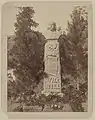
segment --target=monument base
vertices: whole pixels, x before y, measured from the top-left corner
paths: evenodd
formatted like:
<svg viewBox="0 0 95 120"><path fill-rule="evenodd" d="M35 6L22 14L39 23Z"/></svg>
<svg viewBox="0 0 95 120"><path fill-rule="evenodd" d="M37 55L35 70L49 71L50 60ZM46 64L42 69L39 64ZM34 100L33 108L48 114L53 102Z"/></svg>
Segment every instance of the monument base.
<svg viewBox="0 0 95 120"><path fill-rule="evenodd" d="M47 96L50 94L54 94L57 95L55 94L62 95L61 92L61 79L59 75L58 76L50 74L49 73L47 78L44 78L44 91L43 89L42 94L45 94Z"/></svg>

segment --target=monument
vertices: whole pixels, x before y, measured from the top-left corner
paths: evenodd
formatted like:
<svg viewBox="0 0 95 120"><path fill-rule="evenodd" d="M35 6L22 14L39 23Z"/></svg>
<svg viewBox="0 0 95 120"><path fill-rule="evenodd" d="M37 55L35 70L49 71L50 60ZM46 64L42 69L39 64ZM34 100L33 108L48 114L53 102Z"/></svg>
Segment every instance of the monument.
<svg viewBox="0 0 95 120"><path fill-rule="evenodd" d="M45 73L46 73L48 77L44 78L44 89L43 93L45 94L52 93L61 93L61 82L60 67L60 63L59 50L59 46L58 39L56 35L56 31L51 38L47 39L47 43L45 45L44 62L45 60Z"/></svg>

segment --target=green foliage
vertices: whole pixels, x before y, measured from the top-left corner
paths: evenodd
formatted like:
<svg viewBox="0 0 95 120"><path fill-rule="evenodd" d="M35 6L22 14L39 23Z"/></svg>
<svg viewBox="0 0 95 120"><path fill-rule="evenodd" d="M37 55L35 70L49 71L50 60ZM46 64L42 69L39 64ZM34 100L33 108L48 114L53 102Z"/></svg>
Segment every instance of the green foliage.
<svg viewBox="0 0 95 120"><path fill-rule="evenodd" d="M33 19L35 11L34 11L32 7L19 7L19 12L16 16L17 18L17 22L14 24L15 28L16 35L19 36L20 35L21 37L21 32L23 36L23 32L30 30L32 29L30 28L37 27L38 26L38 22L37 24Z"/></svg>
<svg viewBox="0 0 95 120"><path fill-rule="evenodd" d="M69 96L71 107L72 107L73 111L84 111L84 110L81 103L87 100L88 82L88 51L87 53L88 49L88 17L86 8L79 7L75 7L75 8L72 12L71 17L71 21L69 22L68 23L67 33L64 32L59 38L59 45L60 59L61 69L62 85L62 89L63 93L70 94L71 92L71 97ZM72 86L73 90L68 91L70 86ZM84 85L84 90L83 88Z"/></svg>
<svg viewBox="0 0 95 120"><path fill-rule="evenodd" d="M38 95L34 93L36 92L31 91L31 89L28 90L30 91L26 91L23 93L21 93L17 95L16 99L13 100L15 101L12 101L13 104L16 103L19 105L14 109L12 110L15 112L23 112L23 106L33 106L35 109L35 106L38 106L42 108L41 110L42 112L45 108L45 106L49 106L50 108L49 107L50 111L52 110L56 110L54 109L58 110L61 109L62 111L64 101L62 100L65 98L61 98L61 97L57 95L53 95L51 94L47 96L43 95L45 94L40 94ZM60 107L61 106L59 109L58 106L61 101ZM54 106L57 105L57 107Z"/></svg>
<svg viewBox="0 0 95 120"><path fill-rule="evenodd" d="M87 70L87 53L88 47L86 45L88 42L88 16L85 8L77 7L76 7L74 11L73 10L71 17L72 21L70 24L68 21L68 34L69 42L70 40L74 49L71 51L75 53L75 59L76 60L77 60L77 64L76 61L75 61L76 67L76 68L80 69L79 66L80 64L80 66L83 70Z"/></svg>
<svg viewBox="0 0 95 120"><path fill-rule="evenodd" d="M15 82L10 81L9 80L7 84L8 88L7 86L8 95L7 93L8 97L7 95L8 101L13 95L14 97L17 93L17 90L15 88Z"/></svg>
<svg viewBox="0 0 95 120"><path fill-rule="evenodd" d="M44 54L44 46L46 42L44 35L42 35L42 33L33 30L33 27L37 27L38 24L33 20L33 16L35 12L34 12L33 8L29 7L22 7L17 15L17 22L15 24L15 35L14 44L12 48L9 52L8 54L10 59L8 59L8 64L9 68L13 68L14 69L14 73L18 81L21 81L26 87L26 88L30 85L35 83L39 83L40 79L42 79L44 70L44 60L43 62Z"/></svg>
<svg viewBox="0 0 95 120"><path fill-rule="evenodd" d="M82 78L84 75L86 79L87 77L87 68L88 52L87 54L88 49L87 45L88 41L88 24L87 13L85 8L75 7L76 8L72 11L71 18L71 22L68 22L68 26L67 33L68 34L64 33L59 37L59 45L60 53L61 69L61 73L64 74L69 75L67 74L74 75L74 77L78 78ZM82 77L80 76L82 73Z"/></svg>

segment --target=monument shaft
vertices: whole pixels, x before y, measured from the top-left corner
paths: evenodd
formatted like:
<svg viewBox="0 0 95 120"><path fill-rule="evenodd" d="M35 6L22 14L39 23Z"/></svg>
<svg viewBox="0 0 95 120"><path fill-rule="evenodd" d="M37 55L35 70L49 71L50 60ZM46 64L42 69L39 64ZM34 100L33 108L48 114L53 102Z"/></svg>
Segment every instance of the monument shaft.
<svg viewBox="0 0 95 120"><path fill-rule="evenodd" d="M61 83L60 68L60 64L59 49L59 44L57 40L58 39L48 39L46 44L45 47L45 56L44 54L45 60L45 72L47 73L48 77L46 78L44 78L44 93L51 93L49 92L58 93L56 92L60 93L61 91Z"/></svg>

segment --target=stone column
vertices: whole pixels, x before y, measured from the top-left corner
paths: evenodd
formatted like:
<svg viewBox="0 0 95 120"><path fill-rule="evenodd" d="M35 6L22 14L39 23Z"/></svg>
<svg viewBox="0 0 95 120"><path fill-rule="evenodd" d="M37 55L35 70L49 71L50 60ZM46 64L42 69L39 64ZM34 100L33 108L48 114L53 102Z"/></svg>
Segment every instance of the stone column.
<svg viewBox="0 0 95 120"><path fill-rule="evenodd" d="M55 93L61 93L61 81L60 68L60 64L59 49L59 44L56 38L50 38L52 39L48 39L46 44L45 47L44 59L45 61L45 72L47 73L48 77L46 78L44 78L44 89L43 93L52 93L50 92Z"/></svg>

